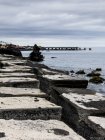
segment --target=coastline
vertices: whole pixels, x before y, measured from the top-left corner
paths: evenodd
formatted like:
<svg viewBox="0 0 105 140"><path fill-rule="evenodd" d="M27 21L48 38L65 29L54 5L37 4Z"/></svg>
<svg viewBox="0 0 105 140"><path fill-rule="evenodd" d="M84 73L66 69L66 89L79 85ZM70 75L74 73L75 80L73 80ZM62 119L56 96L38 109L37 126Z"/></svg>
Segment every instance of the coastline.
<svg viewBox="0 0 105 140"><path fill-rule="evenodd" d="M75 52L71 51L67 52L59 51L56 52L48 51L43 52L44 57L45 55L45 60L42 62L39 63L42 64L46 65L51 68L54 69L65 71L68 71L69 74L72 69L75 73L80 70L84 70L86 73L87 74L96 69L97 68L102 68L101 76L105 79L105 65L103 61L101 60L104 60L104 55L105 49L101 48L93 48L92 51L79 52L77 51ZM105 94L105 82L102 84L92 84L90 82L88 88L96 91ZM27 55L31 52L26 52L25 51L24 56L29 56ZM83 76L84 78L89 79L88 77L84 76ZM83 75L79 75L80 77Z"/></svg>
<svg viewBox="0 0 105 140"><path fill-rule="evenodd" d="M37 63L33 65L31 61L25 59L21 59L13 56L1 55L2 61L6 65L1 69L0 88L0 104L1 110L0 117L0 121L2 124L2 129L0 129L2 131L0 137L5 137L13 139L18 138L19 139L24 137L24 135L18 135L17 137L17 132L19 133L25 131L25 129L16 131L14 131L14 136L10 133L8 133L8 129L5 125L6 122L11 130L21 127L23 128L27 126L31 134L31 130L28 126L30 121L33 127L34 124L34 135L32 135L34 139L38 137L37 128L37 124L46 124L43 128L39 126L39 131L42 136L46 135L46 139L50 139L51 135L58 140L62 139L63 140L67 139L68 140L72 138L74 140L91 140L91 138L103 139L105 135L103 132L105 129L101 124L101 120L99 124L101 126L99 132L97 125L97 121L100 117L100 119L104 120L104 116L105 110L104 108L105 96L100 93L87 89L88 81L82 77L75 76L69 75L66 71L56 70L52 69L45 65ZM30 139L30 135L26 134L25 133L25 137L29 140ZM49 119L52 126L52 131L50 130L51 126L47 125L49 121ZM13 119L12 124L10 123L10 119ZM61 125L58 128L58 122ZM52 124L55 122L54 127ZM25 119L25 124L23 123ZM66 126L67 123L68 129ZM14 124L18 124L17 126ZM17 75L22 74L19 76ZM105 121L102 122L105 123ZM39 119L39 123L38 122Z"/></svg>

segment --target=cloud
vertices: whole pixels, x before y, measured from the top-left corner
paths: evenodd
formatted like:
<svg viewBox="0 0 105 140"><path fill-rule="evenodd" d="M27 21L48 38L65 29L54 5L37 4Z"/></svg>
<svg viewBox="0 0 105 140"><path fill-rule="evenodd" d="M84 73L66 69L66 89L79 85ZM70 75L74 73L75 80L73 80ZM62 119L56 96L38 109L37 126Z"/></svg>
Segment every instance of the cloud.
<svg viewBox="0 0 105 140"><path fill-rule="evenodd" d="M105 9L105 1L103 0L52 0L54 1L48 0L0 0L0 37L5 39L8 38L27 38L29 39L34 38L45 39L54 40L54 38L57 43L57 38L60 45L60 40L61 38L64 42L65 38L69 40L71 40L71 44L73 40L77 40L77 44L79 44L78 42L82 42L82 40L88 40L91 44L91 39L99 41L105 37L105 15L104 17Z"/></svg>

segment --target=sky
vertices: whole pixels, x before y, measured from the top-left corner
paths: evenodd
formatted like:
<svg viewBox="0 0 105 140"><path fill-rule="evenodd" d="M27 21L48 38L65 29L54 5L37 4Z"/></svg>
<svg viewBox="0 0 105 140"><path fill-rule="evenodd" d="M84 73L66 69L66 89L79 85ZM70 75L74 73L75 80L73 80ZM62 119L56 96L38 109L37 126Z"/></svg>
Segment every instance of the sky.
<svg viewBox="0 0 105 140"><path fill-rule="evenodd" d="M0 40L17 44L22 45L32 45L36 43L39 45L44 46L69 46L90 47L105 47L105 0L0 0Z"/></svg>

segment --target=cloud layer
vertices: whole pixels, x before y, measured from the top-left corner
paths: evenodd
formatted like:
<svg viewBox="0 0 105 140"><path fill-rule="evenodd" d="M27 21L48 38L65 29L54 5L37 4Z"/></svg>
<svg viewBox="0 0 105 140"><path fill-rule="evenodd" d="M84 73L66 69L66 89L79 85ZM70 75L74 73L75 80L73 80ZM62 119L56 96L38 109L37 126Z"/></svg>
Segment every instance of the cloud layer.
<svg viewBox="0 0 105 140"><path fill-rule="evenodd" d="M103 0L49 0L0 0L0 37L9 41L15 40L21 38L21 42L26 39L34 40L36 37L36 40L47 45L54 42L54 45L60 45L60 39L61 41L61 45L70 45L85 45L84 41L85 42L90 42L87 44L91 46L92 42L96 42L92 44L103 44L100 46L104 46L105 28L105 15L104 17L105 9L105 1ZM49 40L47 44L45 41L47 42L48 39ZM76 41L76 43L72 43ZM65 43L68 42L67 44Z"/></svg>

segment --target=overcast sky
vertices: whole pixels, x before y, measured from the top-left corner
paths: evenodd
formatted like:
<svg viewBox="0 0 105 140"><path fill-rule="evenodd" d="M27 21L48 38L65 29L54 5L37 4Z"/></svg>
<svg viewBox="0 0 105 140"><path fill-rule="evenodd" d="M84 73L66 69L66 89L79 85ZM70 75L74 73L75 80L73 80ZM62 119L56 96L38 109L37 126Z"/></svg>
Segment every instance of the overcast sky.
<svg viewBox="0 0 105 140"><path fill-rule="evenodd" d="M0 0L0 40L1 40L18 44L25 44L25 45L37 43L40 45L45 46L79 46L84 47L101 46L105 46L105 0Z"/></svg>

